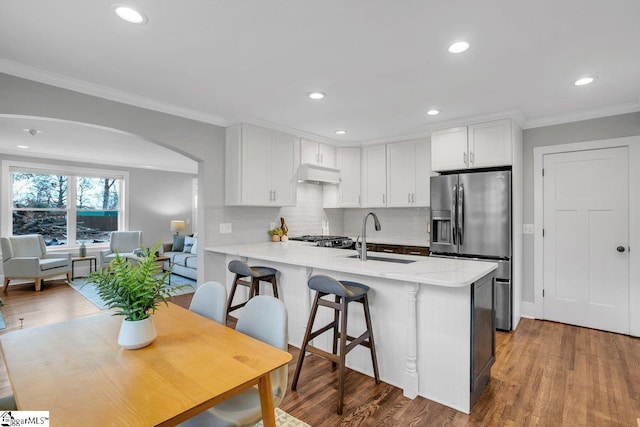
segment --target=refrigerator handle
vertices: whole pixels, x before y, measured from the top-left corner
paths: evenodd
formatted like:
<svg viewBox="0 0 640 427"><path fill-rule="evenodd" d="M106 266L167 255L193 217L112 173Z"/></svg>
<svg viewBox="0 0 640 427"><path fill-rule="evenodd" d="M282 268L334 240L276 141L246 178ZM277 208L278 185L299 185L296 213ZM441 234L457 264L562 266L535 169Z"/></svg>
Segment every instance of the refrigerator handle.
<svg viewBox="0 0 640 427"><path fill-rule="evenodd" d="M458 193L459 197L457 218L457 227L459 235L459 244L462 245L464 237L464 189L463 184L459 184L459 188Z"/></svg>
<svg viewBox="0 0 640 427"><path fill-rule="evenodd" d="M454 185L452 190L451 205L451 223L452 241L455 246L457 243L457 197L458 199L457 192L457 185Z"/></svg>

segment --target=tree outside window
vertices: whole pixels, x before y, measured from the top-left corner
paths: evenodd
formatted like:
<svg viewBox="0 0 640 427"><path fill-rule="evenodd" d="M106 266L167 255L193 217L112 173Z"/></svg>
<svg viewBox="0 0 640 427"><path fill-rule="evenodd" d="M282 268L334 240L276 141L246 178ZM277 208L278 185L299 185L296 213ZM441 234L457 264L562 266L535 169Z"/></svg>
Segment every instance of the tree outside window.
<svg viewBox="0 0 640 427"><path fill-rule="evenodd" d="M114 177L98 177L40 173L25 171L12 171L12 227L14 235L35 234L42 234L47 245L64 245L70 242L101 243L109 240L110 232L119 229L121 179ZM75 199L76 203L68 203Z"/></svg>

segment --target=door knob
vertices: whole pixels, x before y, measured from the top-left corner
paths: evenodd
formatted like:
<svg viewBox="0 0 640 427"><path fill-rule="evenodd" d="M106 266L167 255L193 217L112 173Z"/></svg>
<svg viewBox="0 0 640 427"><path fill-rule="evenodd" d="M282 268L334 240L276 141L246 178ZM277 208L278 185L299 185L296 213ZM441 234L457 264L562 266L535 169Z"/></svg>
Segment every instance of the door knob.
<svg viewBox="0 0 640 427"><path fill-rule="evenodd" d="M625 251L625 248L622 246L618 246L617 249L617 251L621 253Z"/></svg>

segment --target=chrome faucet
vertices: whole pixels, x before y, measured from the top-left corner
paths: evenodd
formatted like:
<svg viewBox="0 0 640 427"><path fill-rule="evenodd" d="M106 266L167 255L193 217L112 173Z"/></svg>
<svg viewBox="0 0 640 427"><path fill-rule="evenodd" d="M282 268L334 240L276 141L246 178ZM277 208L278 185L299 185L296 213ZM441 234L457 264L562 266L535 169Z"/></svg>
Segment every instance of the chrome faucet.
<svg viewBox="0 0 640 427"><path fill-rule="evenodd" d="M367 259L366 231L366 227L368 216L372 216L374 220L375 231L381 231L381 226L379 220L376 214L372 212L370 212L364 216L362 225L362 229L361 233L362 241L358 250L361 261L366 261Z"/></svg>

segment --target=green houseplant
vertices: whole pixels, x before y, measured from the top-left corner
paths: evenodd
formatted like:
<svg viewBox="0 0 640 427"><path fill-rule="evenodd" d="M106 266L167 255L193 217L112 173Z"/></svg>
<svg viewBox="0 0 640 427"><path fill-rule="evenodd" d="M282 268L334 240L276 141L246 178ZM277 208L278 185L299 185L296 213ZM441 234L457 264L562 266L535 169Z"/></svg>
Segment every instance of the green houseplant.
<svg viewBox="0 0 640 427"><path fill-rule="evenodd" d="M140 348L150 344L157 335L151 315L155 312L161 303L167 304L167 298L185 286L166 287L171 270L159 272L160 267L156 260L156 256L160 243L151 248L142 248L141 254L133 261L118 254L110 263L108 267L90 274L90 280L94 284L99 295L108 307L117 309L114 314L124 316L118 342L121 346L131 349Z"/></svg>
<svg viewBox="0 0 640 427"><path fill-rule="evenodd" d="M268 231L268 233L271 237L272 241L276 242L281 240L281 236L283 236L283 231L279 226Z"/></svg>

